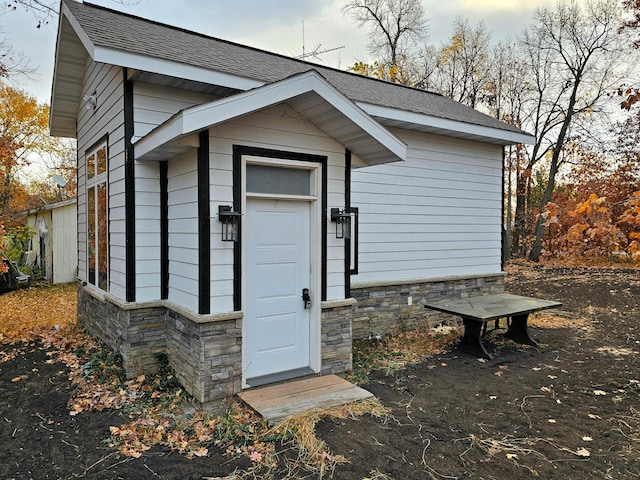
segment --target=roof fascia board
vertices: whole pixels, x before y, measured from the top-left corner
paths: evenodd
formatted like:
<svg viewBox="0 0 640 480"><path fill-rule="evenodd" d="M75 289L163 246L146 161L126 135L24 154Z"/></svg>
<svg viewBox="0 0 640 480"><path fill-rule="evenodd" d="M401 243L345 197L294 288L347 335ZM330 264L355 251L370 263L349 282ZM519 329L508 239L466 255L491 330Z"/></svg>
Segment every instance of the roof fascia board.
<svg viewBox="0 0 640 480"><path fill-rule="evenodd" d="M254 80L213 70L172 61L103 47L96 47L94 51L93 60L97 62L125 67L190 80L242 90L248 90L262 86L264 82Z"/></svg>
<svg viewBox="0 0 640 480"><path fill-rule="evenodd" d="M76 34L91 58L95 58L95 47L87 34L77 21L65 3L66 2L61 2L61 14L68 20Z"/></svg>
<svg viewBox="0 0 640 480"><path fill-rule="evenodd" d="M297 96L313 91L345 115L352 121L401 159L406 159L406 145L399 139L326 82L318 73L311 71L271 84L206 104L184 110L136 142L136 156L141 157L164 144L177 138L246 114L280 103Z"/></svg>
<svg viewBox="0 0 640 480"><path fill-rule="evenodd" d="M451 131L474 136L488 138L500 141L506 144L517 144L519 143L531 145L535 143L535 137L531 135L472 124L434 117L414 112L410 112L357 101L357 105L361 108L368 114L374 117L378 117L440 129Z"/></svg>

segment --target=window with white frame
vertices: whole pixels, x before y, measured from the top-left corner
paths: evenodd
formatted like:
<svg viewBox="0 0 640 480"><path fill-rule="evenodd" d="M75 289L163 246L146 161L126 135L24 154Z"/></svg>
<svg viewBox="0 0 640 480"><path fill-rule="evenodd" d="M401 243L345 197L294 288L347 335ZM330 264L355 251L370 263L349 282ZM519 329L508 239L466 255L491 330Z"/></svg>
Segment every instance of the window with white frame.
<svg viewBox="0 0 640 480"><path fill-rule="evenodd" d="M87 266L88 283L93 285L105 291L109 290L108 218L107 170L107 145L105 141L92 150L87 152L86 157L87 225Z"/></svg>

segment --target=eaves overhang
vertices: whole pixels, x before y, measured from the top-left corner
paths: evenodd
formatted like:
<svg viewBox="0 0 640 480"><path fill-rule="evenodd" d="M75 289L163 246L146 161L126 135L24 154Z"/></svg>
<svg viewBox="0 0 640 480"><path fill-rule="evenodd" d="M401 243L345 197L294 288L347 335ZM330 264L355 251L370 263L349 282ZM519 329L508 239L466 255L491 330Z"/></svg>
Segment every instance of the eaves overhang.
<svg viewBox="0 0 640 480"><path fill-rule="evenodd" d="M536 137L525 132L497 128L451 120L414 112L410 112L372 104L358 102L359 106L366 112L387 127L402 128L469 140L501 145L527 144L531 145L535 144Z"/></svg>
<svg viewBox="0 0 640 480"><path fill-rule="evenodd" d="M86 65L89 59L96 62L144 71L149 73L187 79L209 85L216 85L236 90L248 90L263 86L264 82L197 66L187 64L95 44L86 33L73 15L66 4L62 1L59 19L52 86L50 116L49 120L51 136L75 138L77 117L81 103L83 82Z"/></svg>
<svg viewBox="0 0 640 480"><path fill-rule="evenodd" d="M215 101L181 111L149 133L135 142L135 155L137 160L166 160L191 148L185 139L193 134L245 115L282 103L286 103L328 135L356 154L368 165L373 165L406 160L407 145L331 85L317 71L311 70L270 84Z"/></svg>
<svg viewBox="0 0 640 480"><path fill-rule="evenodd" d="M76 126L86 65L93 49L90 41L73 17L65 4L61 2L61 10L59 16L58 32L56 43L49 118L50 134L54 136L76 138Z"/></svg>

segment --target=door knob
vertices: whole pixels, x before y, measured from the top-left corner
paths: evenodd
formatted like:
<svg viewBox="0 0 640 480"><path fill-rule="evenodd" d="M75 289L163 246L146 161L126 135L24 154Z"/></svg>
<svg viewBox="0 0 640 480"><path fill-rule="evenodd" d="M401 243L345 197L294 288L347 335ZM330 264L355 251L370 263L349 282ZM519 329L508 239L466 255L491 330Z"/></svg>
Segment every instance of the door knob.
<svg viewBox="0 0 640 480"><path fill-rule="evenodd" d="M311 299L310 295L309 290L308 288L303 288L302 293L302 297L304 304L304 308L308 310L311 306Z"/></svg>

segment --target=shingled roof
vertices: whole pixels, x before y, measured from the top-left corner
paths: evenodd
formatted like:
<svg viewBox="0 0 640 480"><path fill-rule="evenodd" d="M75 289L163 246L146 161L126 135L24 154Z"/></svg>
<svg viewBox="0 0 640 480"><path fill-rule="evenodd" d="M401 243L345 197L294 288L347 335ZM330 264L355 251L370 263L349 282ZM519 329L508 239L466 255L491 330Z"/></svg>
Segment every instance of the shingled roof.
<svg viewBox="0 0 640 480"><path fill-rule="evenodd" d="M335 88L354 102L402 111L512 133L517 137L529 135L519 129L438 94L374 79L347 72L318 65L159 23L87 3L79 3L73 0L61 0L72 15L73 19L86 35L83 43L90 42L92 47L124 52L128 54L214 71L245 80L248 85L258 86L282 80L296 74L315 69Z"/></svg>

